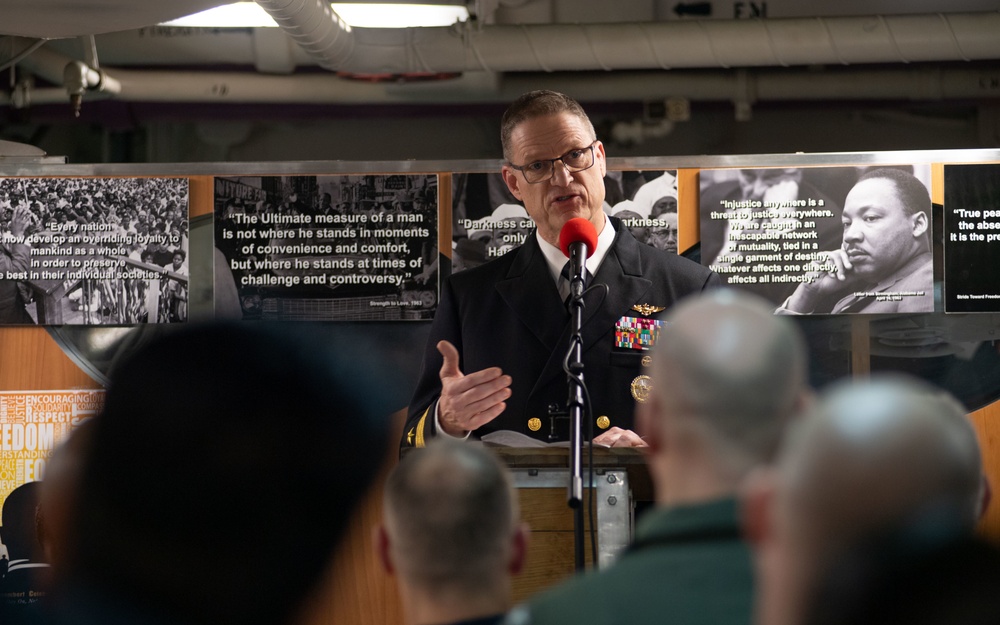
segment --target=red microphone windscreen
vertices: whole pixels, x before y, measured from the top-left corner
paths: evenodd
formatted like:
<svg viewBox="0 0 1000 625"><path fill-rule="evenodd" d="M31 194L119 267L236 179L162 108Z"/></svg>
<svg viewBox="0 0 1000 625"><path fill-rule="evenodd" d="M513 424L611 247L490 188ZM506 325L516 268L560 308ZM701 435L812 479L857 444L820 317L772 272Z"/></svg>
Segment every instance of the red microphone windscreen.
<svg viewBox="0 0 1000 625"><path fill-rule="evenodd" d="M580 242L586 243L588 258L596 248L598 235L593 224L585 218L578 217L570 220L562 227L559 237L560 248L566 257L570 257L570 244Z"/></svg>

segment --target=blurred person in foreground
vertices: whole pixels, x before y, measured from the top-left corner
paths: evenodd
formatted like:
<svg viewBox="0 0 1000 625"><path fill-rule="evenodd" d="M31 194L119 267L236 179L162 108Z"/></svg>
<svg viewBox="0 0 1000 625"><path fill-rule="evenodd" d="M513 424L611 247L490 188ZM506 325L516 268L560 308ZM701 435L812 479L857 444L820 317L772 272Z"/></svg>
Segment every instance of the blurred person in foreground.
<svg viewBox="0 0 1000 625"><path fill-rule="evenodd" d="M397 579L405 619L408 625L490 625L499 623L511 605L511 577L520 572L526 552L527 526L519 521L519 509L508 468L485 447L446 440L435 440L424 449L408 453L390 475L384 491L384 520L376 535L376 549L385 569Z"/></svg>
<svg viewBox="0 0 1000 625"><path fill-rule="evenodd" d="M348 519L385 457L388 408L380 378L361 356L325 343L323 329L213 324L171 329L140 345L111 371L104 410L92 419L79 461L80 473L56 492L72 487L74 496L54 533L54 622L61 624L154 623L272 625L297 623L328 569Z"/></svg>
<svg viewBox="0 0 1000 625"><path fill-rule="evenodd" d="M1000 550L985 539L965 533L942 532L938 526L939 519L932 516L907 521L863 540L836 560L821 578L806 619L807 625L881 625L889 623L904 623L908 625L994 625L1000 621Z"/></svg>
<svg viewBox="0 0 1000 625"><path fill-rule="evenodd" d="M649 471L653 482L656 507L643 514L632 545L607 570L583 575L536 597L512 614L533 624L589 623L605 625L656 623L722 625L751 623L753 585L751 550L741 537L736 493L748 472L772 460L788 423L800 413L811 397L806 381L807 356L803 338L795 325L771 314L771 305L759 297L726 288L685 299L668 316L669 325L654 349L651 400L638 408L637 421L647 434Z"/></svg>
<svg viewBox="0 0 1000 625"><path fill-rule="evenodd" d="M23 484L12 490L3 502L0 531L0 539L10 555L6 570L0 577L0 622L4 625L34 625L43 616L50 572L45 552L46 540L43 518L37 509L42 482L32 481Z"/></svg>
<svg viewBox="0 0 1000 625"><path fill-rule="evenodd" d="M774 470L757 472L745 489L746 531L756 542L760 589L756 621L762 625L798 625L808 623L823 581L845 556L876 535L901 537L900 528L921 526L920 532L945 540L970 534L984 507L984 484L978 441L959 403L923 381L901 376L888 376L861 382L842 382L824 392L815 408L793 428Z"/></svg>

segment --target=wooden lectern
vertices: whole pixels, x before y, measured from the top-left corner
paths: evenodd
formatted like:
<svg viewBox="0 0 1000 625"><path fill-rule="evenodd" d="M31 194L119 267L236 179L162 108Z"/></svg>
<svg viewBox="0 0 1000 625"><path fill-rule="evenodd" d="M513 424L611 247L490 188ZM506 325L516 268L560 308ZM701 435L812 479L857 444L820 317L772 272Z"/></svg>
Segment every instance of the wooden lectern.
<svg viewBox="0 0 1000 625"><path fill-rule="evenodd" d="M574 574L574 540L573 511L568 507L569 451L566 447L538 447L528 448L494 447L493 449L512 470L518 491L522 518L532 527L525 569L514 581L514 598L517 603ZM593 490L589 488L588 468L588 450L583 450L584 484L585 551L589 569L592 565L591 538L591 522L596 529L596 543L599 567L608 566L618 554L631 541L636 502L652 501L652 488L643 453L635 449L594 448Z"/></svg>

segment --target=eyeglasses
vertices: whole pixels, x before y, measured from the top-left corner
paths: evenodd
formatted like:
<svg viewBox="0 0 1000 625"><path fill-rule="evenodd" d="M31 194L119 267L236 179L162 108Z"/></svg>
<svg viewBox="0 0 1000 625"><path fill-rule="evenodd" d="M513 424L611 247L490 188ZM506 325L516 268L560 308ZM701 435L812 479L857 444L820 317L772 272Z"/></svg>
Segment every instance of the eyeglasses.
<svg viewBox="0 0 1000 625"><path fill-rule="evenodd" d="M678 233L677 227L673 228L657 229L650 231L650 235L665 239L672 238L676 238Z"/></svg>
<svg viewBox="0 0 1000 625"><path fill-rule="evenodd" d="M594 150L595 144L593 143L587 147L574 149L554 159L545 159L532 162L524 166L509 164L512 168L521 172L529 184L540 183L552 177L555 161L561 161L569 172L579 172L591 168L595 162Z"/></svg>

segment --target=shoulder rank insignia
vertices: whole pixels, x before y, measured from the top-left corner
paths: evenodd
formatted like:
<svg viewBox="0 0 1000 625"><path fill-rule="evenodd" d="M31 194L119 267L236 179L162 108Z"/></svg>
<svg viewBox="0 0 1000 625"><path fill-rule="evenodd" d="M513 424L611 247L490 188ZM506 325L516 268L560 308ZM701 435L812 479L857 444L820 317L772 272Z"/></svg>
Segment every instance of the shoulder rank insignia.
<svg viewBox="0 0 1000 625"><path fill-rule="evenodd" d="M648 304L637 304L632 306L632 310L636 311L644 316L649 316L650 314L662 312L666 308L661 306L656 306Z"/></svg>

